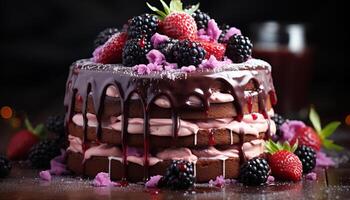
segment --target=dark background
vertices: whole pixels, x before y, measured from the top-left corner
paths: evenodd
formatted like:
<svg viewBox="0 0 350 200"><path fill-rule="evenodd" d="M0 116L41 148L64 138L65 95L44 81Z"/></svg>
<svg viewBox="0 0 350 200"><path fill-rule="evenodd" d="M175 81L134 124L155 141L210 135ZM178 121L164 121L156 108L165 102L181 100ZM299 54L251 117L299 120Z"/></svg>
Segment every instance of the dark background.
<svg viewBox="0 0 350 200"><path fill-rule="evenodd" d="M107 27L121 27L130 17L148 11L145 5L145 1L137 0L44 0L29 1L11 0L2 0L0 12L1 17L0 28L1 32L0 43L1 68L0 79L0 106L9 105L18 113L25 113L31 116L44 111L63 112L63 100L65 82L70 64L77 59L90 57L93 50L93 41L98 32ZM348 37L346 17L347 11L344 1L317 1L295 0L291 1L253 0L236 1L228 0L201 0L201 9L206 11L220 23L225 22L242 29L243 33L247 33L249 25L253 23L271 20L287 23L306 23L310 28L308 40L315 51L315 62L311 86L307 99L316 106L321 114L331 119L344 120L349 113L349 65L345 61L347 50ZM159 6L158 0L148 0L153 4ZM197 2L184 0L185 3ZM299 81L297 76L294 81Z"/></svg>

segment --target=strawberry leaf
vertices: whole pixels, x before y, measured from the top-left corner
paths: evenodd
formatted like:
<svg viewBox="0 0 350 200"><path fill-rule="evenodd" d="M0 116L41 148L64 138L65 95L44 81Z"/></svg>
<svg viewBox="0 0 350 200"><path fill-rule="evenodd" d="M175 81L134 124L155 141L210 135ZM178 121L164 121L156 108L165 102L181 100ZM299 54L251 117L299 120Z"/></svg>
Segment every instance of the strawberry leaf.
<svg viewBox="0 0 350 200"><path fill-rule="evenodd" d="M168 5L162 0L160 0L161 4L162 4L166 15L170 14L171 11Z"/></svg>
<svg viewBox="0 0 350 200"><path fill-rule="evenodd" d="M328 138L339 126L341 123L337 121L333 121L335 122L332 122L328 124L321 130L321 134L320 135L322 139Z"/></svg>
<svg viewBox="0 0 350 200"><path fill-rule="evenodd" d="M320 118L318 114L312 106L310 109L309 118L314 127L318 134L320 134L322 129L321 130L321 125Z"/></svg>
<svg viewBox="0 0 350 200"><path fill-rule="evenodd" d="M291 148L291 150L290 151L294 153L298 147L298 139Z"/></svg>
<svg viewBox="0 0 350 200"><path fill-rule="evenodd" d="M324 139L326 140L323 140L323 145L326 149L331 150L342 151L343 149L343 147L339 145L335 144L334 145L334 141L328 139Z"/></svg>
<svg viewBox="0 0 350 200"><path fill-rule="evenodd" d="M185 9L185 11L186 13L191 15L192 14L197 10L199 9L200 5L200 3L199 3L195 5L194 5L190 8L189 9Z"/></svg>
<svg viewBox="0 0 350 200"><path fill-rule="evenodd" d="M183 5L181 1L182 0L171 0L170 5L170 10L173 11L182 12L183 10Z"/></svg>
<svg viewBox="0 0 350 200"><path fill-rule="evenodd" d="M33 133L35 132L33 127L28 118L25 118L24 122L25 124L26 129Z"/></svg>
<svg viewBox="0 0 350 200"><path fill-rule="evenodd" d="M162 11L161 11L157 8L151 5L147 2L146 1L146 5L153 11L159 15L157 16L161 19L164 19L167 15Z"/></svg>

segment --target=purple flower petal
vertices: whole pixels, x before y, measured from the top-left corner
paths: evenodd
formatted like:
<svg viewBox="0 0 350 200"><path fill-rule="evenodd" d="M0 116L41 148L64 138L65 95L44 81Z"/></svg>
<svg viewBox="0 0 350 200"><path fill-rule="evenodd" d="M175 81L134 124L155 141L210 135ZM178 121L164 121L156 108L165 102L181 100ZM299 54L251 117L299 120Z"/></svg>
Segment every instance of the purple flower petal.
<svg viewBox="0 0 350 200"><path fill-rule="evenodd" d="M226 33L224 37L224 41L228 41L231 36L236 35L241 35L241 31L238 29L234 27L231 27Z"/></svg>
<svg viewBox="0 0 350 200"><path fill-rule="evenodd" d="M272 175L268 176L267 181L268 184L273 183L275 180L274 176L270 176Z"/></svg>
<svg viewBox="0 0 350 200"><path fill-rule="evenodd" d="M226 59L223 61L218 61L215 56L211 55L208 59L203 60L201 64L200 63L199 68L208 69L215 69L215 68L224 66L232 63L232 61L228 59Z"/></svg>
<svg viewBox="0 0 350 200"><path fill-rule="evenodd" d="M287 121L280 126L280 130L283 134L283 135L280 140L283 142L286 141L290 142L296 133L296 131L300 128L306 127L305 126L305 124L301 121L293 120L289 120L291 121Z"/></svg>
<svg viewBox="0 0 350 200"><path fill-rule="evenodd" d="M145 184L146 187L151 188L156 188L158 184L159 180L163 177L161 175L157 175L155 176L151 176L149 182L148 180Z"/></svg>
<svg viewBox="0 0 350 200"><path fill-rule="evenodd" d="M306 179L311 180L317 180L317 174L315 172L311 172L306 175Z"/></svg>
<svg viewBox="0 0 350 200"><path fill-rule="evenodd" d="M331 157L329 157L323 152L319 151L318 153L317 151L316 158L316 166L321 167L328 167L335 166L335 162L333 161Z"/></svg>
<svg viewBox="0 0 350 200"><path fill-rule="evenodd" d="M188 66L183 66L181 69L181 71L188 73L195 71L196 71L196 67L192 65Z"/></svg>
<svg viewBox="0 0 350 200"><path fill-rule="evenodd" d="M109 174L104 172L101 172L97 174L93 181L92 185L95 187L105 187L112 186L116 185L110 180Z"/></svg>
<svg viewBox="0 0 350 200"><path fill-rule="evenodd" d="M222 176L217 176L215 180L214 181L212 180L209 181L209 185L215 186L218 187L222 187L224 186L226 182L225 178L221 175Z"/></svg>
<svg viewBox="0 0 350 200"><path fill-rule="evenodd" d="M219 28L217 24L214 19L212 19L208 21L208 27L206 33L207 31L207 34L212 40L217 41L219 38L222 32Z"/></svg>
<svg viewBox="0 0 350 200"><path fill-rule="evenodd" d="M151 41L154 47L157 48L159 44L160 44L169 40L169 37L165 35L162 35L158 33L156 33L151 37Z"/></svg>
<svg viewBox="0 0 350 200"><path fill-rule="evenodd" d="M145 75L150 73L152 71L146 66L148 65L142 64L138 65L135 65L133 68L133 70L137 72L137 74L141 75Z"/></svg>
<svg viewBox="0 0 350 200"><path fill-rule="evenodd" d="M150 63L160 65L164 63L165 61L165 56L158 50L154 49L150 51L149 51L146 56L146 57L149 62Z"/></svg>
<svg viewBox="0 0 350 200"><path fill-rule="evenodd" d="M51 181L52 179L51 175L49 171L50 170L47 170L39 172L39 177L43 180L47 181Z"/></svg>
<svg viewBox="0 0 350 200"><path fill-rule="evenodd" d="M67 174L69 172L66 167L65 160L66 156L66 152L63 150L61 150L61 155L56 157L50 161L50 168L49 172L53 175L60 175Z"/></svg>

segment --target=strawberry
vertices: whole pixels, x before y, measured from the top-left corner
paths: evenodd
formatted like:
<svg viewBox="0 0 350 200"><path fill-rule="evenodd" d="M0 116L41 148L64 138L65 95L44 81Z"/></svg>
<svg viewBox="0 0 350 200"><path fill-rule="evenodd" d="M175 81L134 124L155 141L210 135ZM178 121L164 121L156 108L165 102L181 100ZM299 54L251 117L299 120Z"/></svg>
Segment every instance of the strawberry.
<svg viewBox="0 0 350 200"><path fill-rule="evenodd" d="M26 129L24 129L14 134L10 140L8 144L7 151L7 155L8 159L13 160L25 159L27 156L32 146L40 141L40 138L44 136L44 125L40 124L33 128L28 119L25 119L25 121Z"/></svg>
<svg viewBox="0 0 350 200"><path fill-rule="evenodd" d="M335 150L339 151L343 149L343 147L333 143L333 141L327 138L337 129L337 128L341 123L337 121L332 122L328 124L322 129L321 126L320 118L317 112L312 108L311 107L309 115L309 118L312 123L314 128L307 126L300 128L296 130L296 133L290 141L293 146L297 141L299 145L299 146L304 145L308 146L312 148L316 151L318 151L323 147L330 150Z"/></svg>
<svg viewBox="0 0 350 200"><path fill-rule="evenodd" d="M198 9L199 5L194 6L189 9L184 10L181 0L171 0L169 7L163 0L160 0L164 8L164 11L161 11L155 7L154 7L147 3L147 6L153 11L157 13L160 20L161 20L160 31L164 34L170 37L177 39L195 39L197 36L197 27L195 19L190 15Z"/></svg>
<svg viewBox="0 0 350 200"><path fill-rule="evenodd" d="M304 126L306 127L302 127L296 130L296 133L290 142L293 146L297 141L300 146L302 145L305 145L310 147L314 149L315 151L319 151L321 147L321 140L319 136L314 129L308 126Z"/></svg>
<svg viewBox="0 0 350 200"><path fill-rule="evenodd" d="M198 39L196 39L195 42L197 42L201 44L201 46L205 49L206 53L206 57L204 58L208 59L211 55L215 56L217 60L222 60L225 54L226 48L224 44L221 44L216 42L206 41Z"/></svg>
<svg viewBox="0 0 350 200"><path fill-rule="evenodd" d="M112 36L108 40L104 45L102 45L95 49L93 53L93 61L99 63L105 64L116 63L120 63L122 60L122 51L127 39L127 33L123 32L119 33L117 33Z"/></svg>
<svg viewBox="0 0 350 200"><path fill-rule="evenodd" d="M296 149L298 145L297 143L291 147L287 141L283 145L279 143L275 143L271 140L270 140L268 141L267 141L265 146L269 154L268 158L268 162L270 166L272 174L272 175L281 180L296 181L297 181L301 180L302 174L302 164L298 156L293 153Z"/></svg>

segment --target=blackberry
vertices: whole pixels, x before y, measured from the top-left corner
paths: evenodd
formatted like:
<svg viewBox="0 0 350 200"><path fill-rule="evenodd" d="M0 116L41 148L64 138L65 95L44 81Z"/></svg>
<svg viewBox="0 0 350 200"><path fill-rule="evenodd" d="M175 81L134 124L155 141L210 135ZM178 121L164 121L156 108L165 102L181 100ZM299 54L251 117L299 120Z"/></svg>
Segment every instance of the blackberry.
<svg viewBox="0 0 350 200"><path fill-rule="evenodd" d="M207 29L208 25L208 22L211 18L208 14L203 12L198 9L193 13L192 12L192 16L195 20L197 25L197 28L198 30L203 29Z"/></svg>
<svg viewBox="0 0 350 200"><path fill-rule="evenodd" d="M64 116L62 115L57 115L53 116L49 116L46 121L45 124L46 127L49 131L54 133L57 134L58 137L63 137L65 134L64 120Z"/></svg>
<svg viewBox="0 0 350 200"><path fill-rule="evenodd" d="M247 61L251 56L252 54L252 48L253 46L248 37L246 37L242 35L234 35L230 37L227 43L226 52L226 56L230 59L235 63L239 63Z"/></svg>
<svg viewBox="0 0 350 200"><path fill-rule="evenodd" d="M4 178L8 176L10 173L11 169L11 165L8 159L3 156L0 155L0 178Z"/></svg>
<svg viewBox="0 0 350 200"><path fill-rule="evenodd" d="M266 160L266 159L256 157L248 161L240 167L239 181L245 185L260 185L266 183L269 174L270 168Z"/></svg>
<svg viewBox="0 0 350 200"><path fill-rule="evenodd" d="M61 155L59 140L43 140L37 144L32 147L29 152L28 159L33 167L35 168L42 169L48 169L50 166L50 161L57 156Z"/></svg>
<svg viewBox="0 0 350 200"><path fill-rule="evenodd" d="M123 65L128 66L133 66L139 64L144 64L148 63L147 58L146 60L146 55L152 48L152 46L150 42L147 38L138 38L136 39L132 39L127 41L123 49L122 57L123 63Z"/></svg>
<svg viewBox="0 0 350 200"><path fill-rule="evenodd" d="M192 186L194 185L195 178L194 177L194 171L192 163L182 160L174 160L168 168L164 177L159 181L158 186L161 187L169 187L172 189L187 189Z"/></svg>
<svg viewBox="0 0 350 200"><path fill-rule="evenodd" d="M280 130L280 126L287 121L282 117L282 116L278 114L273 114L275 115L270 118L275 122L276 126L276 135L278 136L282 136L282 134Z"/></svg>
<svg viewBox="0 0 350 200"><path fill-rule="evenodd" d="M174 45L179 41L175 39L169 39L169 40L158 45L157 49L163 54L168 62L174 62L174 58L172 56L172 49Z"/></svg>
<svg viewBox="0 0 350 200"><path fill-rule="evenodd" d="M108 28L99 33L94 42L94 47L96 48L106 43L109 38L113 35L119 32L120 31L116 28Z"/></svg>
<svg viewBox="0 0 350 200"><path fill-rule="evenodd" d="M222 31L219 37L218 42L221 43L225 43L224 38L227 32L231 27L229 25L225 24L224 24L220 26L220 28Z"/></svg>
<svg viewBox="0 0 350 200"><path fill-rule="evenodd" d="M184 66L188 66L192 65L196 66L200 64L205 57L206 53L206 52L203 47L198 44L198 43L187 40L183 40L176 43L173 47L172 52L172 56L175 62L177 62L177 63L179 67Z"/></svg>
<svg viewBox="0 0 350 200"><path fill-rule="evenodd" d="M294 153L295 154L297 155L302 163L303 169L303 173L308 173L312 171L315 167L316 163L316 151L311 148L305 145L302 145L298 147Z"/></svg>
<svg viewBox="0 0 350 200"><path fill-rule="evenodd" d="M129 39L130 38L136 38L140 37L140 36L149 38L155 33L156 33L158 25L158 19L155 15L147 14L147 13L142 15L134 17L128 21L128 27L127 31Z"/></svg>

